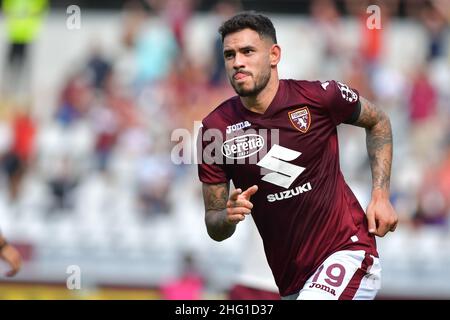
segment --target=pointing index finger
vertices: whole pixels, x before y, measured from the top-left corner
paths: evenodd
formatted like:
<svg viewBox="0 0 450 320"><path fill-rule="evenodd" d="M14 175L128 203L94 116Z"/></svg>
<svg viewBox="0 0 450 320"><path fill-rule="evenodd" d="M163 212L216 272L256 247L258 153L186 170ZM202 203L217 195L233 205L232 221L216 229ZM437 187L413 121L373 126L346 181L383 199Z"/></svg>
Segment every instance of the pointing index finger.
<svg viewBox="0 0 450 320"><path fill-rule="evenodd" d="M242 194L247 200L251 198L250 197L256 193L258 189L258 186L257 185L253 185L253 186L244 191Z"/></svg>
<svg viewBox="0 0 450 320"><path fill-rule="evenodd" d="M242 193L242 189L238 188L238 189L233 190L229 198L231 200L236 201L239 195L240 194Z"/></svg>

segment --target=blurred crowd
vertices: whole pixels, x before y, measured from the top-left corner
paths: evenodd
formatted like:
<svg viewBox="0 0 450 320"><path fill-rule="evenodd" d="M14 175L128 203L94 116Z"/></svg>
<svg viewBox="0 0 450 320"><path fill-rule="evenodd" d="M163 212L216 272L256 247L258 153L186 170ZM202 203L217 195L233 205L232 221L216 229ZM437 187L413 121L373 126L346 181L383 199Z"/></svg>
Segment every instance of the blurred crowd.
<svg viewBox="0 0 450 320"><path fill-rule="evenodd" d="M120 49L113 52L99 43L90 43L82 65L72 68L63 81L49 120L38 116L28 92L30 85L28 67L32 61L27 44L40 40L37 33L26 39L17 39L10 35L4 64L0 100L0 156L2 173L0 187L7 204L6 210L18 210L27 176L36 179L44 186L43 201L38 205L47 214L71 214L80 199L80 189L91 176L97 176L108 185L118 184L132 191L132 206L142 219L169 216L174 213L177 197L172 194L174 187L186 178L196 183L196 166L177 166L170 162L171 150L178 141L170 141L171 132L177 128L192 129L194 121L199 121L219 103L234 94L228 83L224 72L221 41L218 35L210 40L211 54L203 56L201 51L194 55L188 52L186 42L190 41L187 29L196 12L197 0L131 0L125 2L121 17ZM401 225L417 228L427 225L448 229L450 212L450 70L449 29L450 9L448 1L375 1L381 9L381 29L367 28L368 1L345 1L346 17L333 0L313 0L311 4L308 25L317 37L322 62L309 80L343 80L384 109L391 117L394 130L395 156L391 186L392 200L400 216ZM426 46L423 56L406 68L391 65L386 58L386 41L401 5L405 6L407 14L406 20L418 25L426 36ZM348 180L361 186L362 198L370 196L370 172L364 142L355 136L364 136L357 128L344 127L341 133L342 166ZM219 1L210 13L212 29L216 30L224 19L245 8L237 1ZM346 39L345 24L349 17L356 21L358 38L350 42ZM34 1L43 23L48 12L46 1ZM8 19L8 10L4 7L4 16ZM71 135L65 140L54 139Z"/></svg>
<svg viewBox="0 0 450 320"><path fill-rule="evenodd" d="M391 118L394 134L394 160L391 186L392 200L400 216L401 222L414 228L424 225L440 226L448 229L450 212L450 86L450 58L449 33L450 3L443 1L381 1L369 2L380 7L382 29L369 28L371 21L367 18L376 11L367 10L369 1L346 1L348 10L359 22L359 38L350 51L344 38L336 35L342 34L342 19L333 1L319 0L313 2L311 9L312 18L323 38L323 59L329 69L319 70L318 74L327 78L339 78L358 90L363 95L385 109ZM423 51L411 65L394 65L387 57L389 49L386 45L392 25L396 23L395 18L400 8L400 3L404 4L409 19L421 28L425 38ZM358 167L351 163L350 182L365 176L364 171L368 170L367 159L354 153L342 156L353 161L359 158L364 164ZM345 146L345 134L340 144ZM342 130L351 136L353 132ZM396 48L399 52L401 61L401 48ZM369 194L370 190L366 189L364 193ZM408 38L407 31L403 37ZM365 180L366 186L371 182ZM361 147L360 154L365 152Z"/></svg>
<svg viewBox="0 0 450 320"><path fill-rule="evenodd" d="M120 36L121 49L111 55L109 49L95 43L85 49L88 53L82 66L74 67L64 80L51 121L61 131L76 133L78 127L87 126L93 138L87 152L93 153L83 158L73 150L63 150L52 162L51 167L41 168L52 198L49 211L68 211L73 205L72 195L86 175L96 172L108 177L115 176L110 164L117 154L126 154L134 164L133 173L137 205L143 216L170 214L171 208L168 197L172 184L176 182L176 176L183 173L184 168L175 168L170 162L171 141L170 134L175 128L191 128L194 119L201 119L210 108L232 93L224 88L224 78L219 41L210 45L217 46L215 61L194 61L185 54L185 29L195 8L195 1L131 1L125 3L123 10L123 32ZM10 51L5 65L2 95L2 129L9 133L2 146L1 155L6 184L11 202L15 202L20 195L21 185L27 172L36 169L37 157L42 157L37 132L48 123L38 123L33 117L31 110L32 102L26 92L31 88L18 85L29 82L28 65L31 59L27 48L34 39L34 33L26 44L21 44L25 52L19 55L15 54L17 45L11 37ZM216 5L217 21L238 10L238 3L226 2ZM39 8L44 19L45 4Z"/></svg>

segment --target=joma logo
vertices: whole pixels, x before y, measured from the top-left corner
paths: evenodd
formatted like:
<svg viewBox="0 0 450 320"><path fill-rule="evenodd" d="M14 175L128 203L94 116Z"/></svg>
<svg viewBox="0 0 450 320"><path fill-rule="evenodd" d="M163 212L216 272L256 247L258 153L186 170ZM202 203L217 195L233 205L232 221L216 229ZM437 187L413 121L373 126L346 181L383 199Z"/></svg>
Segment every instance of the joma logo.
<svg viewBox="0 0 450 320"><path fill-rule="evenodd" d="M335 290L325 285L317 283L313 283L308 287L311 288L317 288L321 290L325 291L333 295L334 296L336 295Z"/></svg>
<svg viewBox="0 0 450 320"><path fill-rule="evenodd" d="M228 134L230 134L232 132L246 128L251 126L251 123L249 121L246 121L242 122L228 126L227 125L226 132Z"/></svg>

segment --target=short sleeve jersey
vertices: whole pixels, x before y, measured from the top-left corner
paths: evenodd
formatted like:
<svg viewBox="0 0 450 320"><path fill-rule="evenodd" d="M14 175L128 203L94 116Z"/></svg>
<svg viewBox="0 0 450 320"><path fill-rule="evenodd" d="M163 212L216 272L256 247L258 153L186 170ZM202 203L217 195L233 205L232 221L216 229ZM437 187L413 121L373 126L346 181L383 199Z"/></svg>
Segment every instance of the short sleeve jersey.
<svg viewBox="0 0 450 320"><path fill-rule="evenodd" d="M260 188L251 200L254 205L252 215L263 240L265 252L281 295L285 296L299 291L307 280L328 256L339 250L363 250L378 257L374 235L369 235L365 213L345 181L340 169L337 129L338 124L350 121L359 115L360 104L358 92L338 81L312 81L280 80L277 93L264 114L255 113L244 107L239 97L234 97L224 102L203 119L198 141L199 157L198 173L202 183L213 184L223 183L232 180L235 186L243 190L255 184Z"/></svg>

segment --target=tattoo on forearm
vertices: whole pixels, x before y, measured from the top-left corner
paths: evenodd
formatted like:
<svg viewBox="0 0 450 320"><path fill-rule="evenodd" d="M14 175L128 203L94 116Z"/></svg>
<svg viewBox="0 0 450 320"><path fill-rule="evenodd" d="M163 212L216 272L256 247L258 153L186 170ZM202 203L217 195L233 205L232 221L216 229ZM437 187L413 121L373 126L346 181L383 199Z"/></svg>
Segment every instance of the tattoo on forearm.
<svg viewBox="0 0 450 320"><path fill-rule="evenodd" d="M382 137L374 133L367 132L367 147L372 171L373 187L375 189L389 189L392 153L392 144L388 138Z"/></svg>
<svg viewBox="0 0 450 320"><path fill-rule="evenodd" d="M203 195L205 207L205 220L208 233L213 240L220 241L230 237L234 233L236 226L232 224L228 224L225 222L226 212L226 206L228 199L229 187L228 183L213 185L203 184Z"/></svg>
<svg viewBox="0 0 450 320"><path fill-rule="evenodd" d="M367 149L371 166L373 185L373 189L389 189L392 158L393 149L392 140L392 133L390 121L386 114L369 101L361 97L361 113L359 118L354 125L357 125L366 128L366 137Z"/></svg>
<svg viewBox="0 0 450 320"><path fill-rule="evenodd" d="M228 188L226 183L221 184L213 185L203 185L203 195L205 207L206 211L213 210L222 210L226 208L226 204L228 199Z"/></svg>

